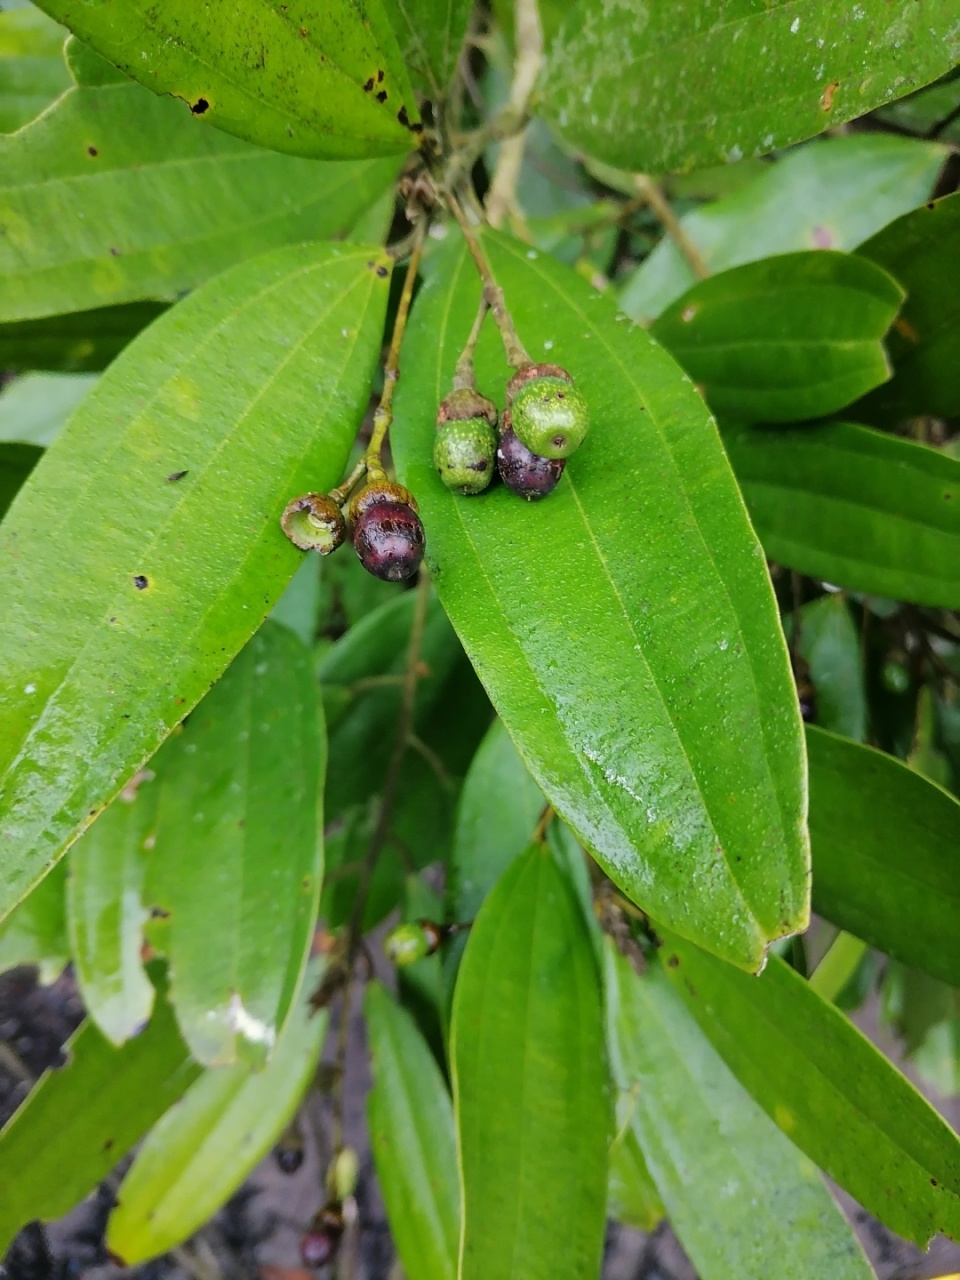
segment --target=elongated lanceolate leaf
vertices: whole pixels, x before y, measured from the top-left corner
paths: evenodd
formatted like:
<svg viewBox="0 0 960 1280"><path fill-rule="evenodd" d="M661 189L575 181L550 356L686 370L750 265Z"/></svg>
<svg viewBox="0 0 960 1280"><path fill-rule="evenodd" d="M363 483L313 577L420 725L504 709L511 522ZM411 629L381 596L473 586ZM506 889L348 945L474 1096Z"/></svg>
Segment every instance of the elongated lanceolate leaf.
<svg viewBox="0 0 960 1280"><path fill-rule="evenodd" d="M617 322L615 308L572 271L507 239L489 235L484 240L527 348L571 370L590 407L592 427L548 501L525 504L500 486L468 501L447 492L432 466L435 414L475 315L480 288L468 254L459 242L445 249L418 300L407 335L405 381L399 388L394 449L403 480L417 495L427 532L428 558L441 601L531 773L562 817L626 892L645 908L737 963L758 969L766 940L803 926L807 916L805 789L800 724L784 645L763 561L704 403L669 356L637 327ZM485 328L476 354L480 388L497 396L508 374L493 326Z"/></svg>
<svg viewBox="0 0 960 1280"><path fill-rule="evenodd" d="M268 613L302 558L282 533L278 518L289 498L308 490L327 490L340 479L363 412L380 344L391 267L379 250L321 245L286 248L242 265L198 291L158 320L120 356L48 451L0 525L0 593L6 613L0 655L0 913L10 909L199 700Z"/></svg>
<svg viewBox="0 0 960 1280"><path fill-rule="evenodd" d="M165 995L158 966L151 971L159 990L154 1015L144 1032L118 1050L88 1021L67 1041L68 1064L46 1072L0 1134L0 1249L4 1250L18 1230L29 1221L59 1218L87 1195L193 1082L199 1072L179 1034Z"/></svg>
<svg viewBox="0 0 960 1280"><path fill-rule="evenodd" d="M605 997L609 1051L622 1122L635 1136L657 1184L672 1225L703 1280L766 1280L775 1275L786 1280L870 1280L873 1274L854 1235L811 1163L782 1136L739 1084L713 1050L656 963L641 979L607 939L605 943Z"/></svg>
<svg viewBox="0 0 960 1280"><path fill-rule="evenodd" d="M395 30L404 61L410 73L413 84L435 102L447 88L455 72L473 6L472 0L383 0L383 6Z"/></svg>
<svg viewBox="0 0 960 1280"><path fill-rule="evenodd" d="M69 373L98 372L103 370L136 335L167 308L166 303L146 301L0 324L0 366L13 371L46 370Z"/></svg>
<svg viewBox="0 0 960 1280"><path fill-rule="evenodd" d="M713 411L743 421L788 422L832 414L890 377L890 371L881 341L900 307L904 290L882 270L864 270L864 259L833 252L810 251L768 258L725 271L696 284L662 314L650 330L699 385Z"/></svg>
<svg viewBox="0 0 960 1280"><path fill-rule="evenodd" d="M130 81L72 88L48 113L18 133L0 141L0 269L5 284L0 296L0 321L22 320L147 298L171 300L228 267L278 245L340 235L396 175L393 160L319 164L276 154L195 124L184 104L159 98Z"/></svg>
<svg viewBox="0 0 960 1280"><path fill-rule="evenodd" d="M207 1067L227 1064L242 1056L260 1067L273 1049L302 980L313 931L323 871L322 803L326 742L315 677L307 648L285 627L268 621L246 646L162 753L161 791L147 898L169 914L167 952L171 966L171 997L182 1032L195 1057Z"/></svg>
<svg viewBox="0 0 960 1280"><path fill-rule="evenodd" d="M399 1259L409 1280L456 1280L460 1231L460 1193L452 1106L445 1082L428 1047L409 1014L398 1006L378 983L367 988L365 1008L368 1035L373 1060L374 1086L368 1097L368 1120L378 1177Z"/></svg>
<svg viewBox="0 0 960 1280"><path fill-rule="evenodd" d="M960 1233L960 1140L924 1098L836 1007L819 997L799 974L774 954L760 978L750 978L690 944L667 935L663 953L666 969L702 1028L734 1074L797 1147L891 1229L923 1246L938 1231L956 1238Z"/></svg>
<svg viewBox="0 0 960 1280"><path fill-rule="evenodd" d="M0 133L11 133L38 115L62 92L72 84L62 53L65 29L32 6L0 13Z"/></svg>
<svg viewBox="0 0 960 1280"><path fill-rule="evenodd" d="M911 415L928 414L950 417L960 414L960 390L955 372L960 362L960 298L950 285L960 272L960 192L905 214L862 245L858 253L892 273L907 291L907 302L889 340L889 350L894 362L895 377L889 385L873 394L863 408L871 421L892 424Z"/></svg>
<svg viewBox="0 0 960 1280"><path fill-rule="evenodd" d="M825 729L861 742L867 737L867 707L860 637L845 597L839 593L822 596L804 605L800 611L798 653L809 664L809 674L815 691L814 702L816 723ZM784 619L786 634L791 638L794 618L788 614Z"/></svg>
<svg viewBox="0 0 960 1280"><path fill-rule="evenodd" d="M281 6L266 0L239 0L227 16L216 6L198 7L183 0L171 0L159 7L142 0L107 0L95 5L78 5L72 0L43 0L41 7L123 71L155 92L183 99L197 119L271 149L314 158L345 158L401 154L417 145L422 126L393 30L378 0L293 0Z"/></svg>
<svg viewBox="0 0 960 1280"><path fill-rule="evenodd" d="M908 1L866 0L854 9L832 0L799 6L786 0L758 6L749 0L696 1L682 6L663 0L621 0L614 6L598 0L579 0L550 48L542 86L541 109L569 141L602 160L625 169L659 172L687 169L764 154L808 138L917 89L947 72L960 57L960 34L951 0L932 0L921 8Z"/></svg>
<svg viewBox="0 0 960 1280"><path fill-rule="evenodd" d="M85 1008L105 1036L117 1046L137 1033L149 1018L155 992L142 967L143 925L149 913L145 908L143 890L148 864L156 839L156 812L160 787L151 768L133 778L70 852L67 894L71 951Z"/></svg>
<svg viewBox="0 0 960 1280"><path fill-rule="evenodd" d="M70 945L68 940L65 902L66 886L66 863L61 863L48 874L0 925L0 972L22 964L34 964L38 966L40 982L49 984L58 977L70 959Z"/></svg>
<svg viewBox="0 0 960 1280"><path fill-rule="evenodd" d="M928 198L947 154L942 145L878 133L861 133L811 143L762 168L762 173L740 190L683 216L682 227L713 272L774 255L809 249L851 250L891 221ZM620 289L621 307L633 318L646 325L695 282L691 269L671 238L666 236ZM740 166L725 172L736 173Z"/></svg>
<svg viewBox="0 0 960 1280"><path fill-rule="evenodd" d="M0 518L3 515L43 454L41 449L31 444L2 442L0 446Z"/></svg>
<svg viewBox="0 0 960 1280"><path fill-rule="evenodd" d="M579 907L549 848L533 846L510 865L485 902L470 934L455 993L451 1046L463 1211L459 1280L497 1280L520 1276L530 1280L593 1280L599 1269L605 1211L610 1114L598 971L593 947Z"/></svg>
<svg viewBox="0 0 960 1280"><path fill-rule="evenodd" d="M857 591L934 606L960 608L960 462L928 447L860 426L837 422L789 429L731 429L723 439L754 524L768 557L793 569Z"/></svg>
<svg viewBox="0 0 960 1280"><path fill-rule="evenodd" d="M960 888L956 871L956 853L960 843L960 802L893 757L808 726L807 743L810 766L810 825L813 860L813 906L819 914L882 951L955 986L960 986Z"/></svg>
<svg viewBox="0 0 960 1280"><path fill-rule="evenodd" d="M112 1254L132 1266L164 1253L187 1238L219 1209L270 1149L291 1119L315 1072L327 1025L327 1013L312 1011L308 999L322 975L322 963L313 960L308 968L308 979L266 1069L258 1073L244 1064L206 1070L156 1124L141 1147L118 1192L118 1202L108 1223L107 1244Z"/></svg>

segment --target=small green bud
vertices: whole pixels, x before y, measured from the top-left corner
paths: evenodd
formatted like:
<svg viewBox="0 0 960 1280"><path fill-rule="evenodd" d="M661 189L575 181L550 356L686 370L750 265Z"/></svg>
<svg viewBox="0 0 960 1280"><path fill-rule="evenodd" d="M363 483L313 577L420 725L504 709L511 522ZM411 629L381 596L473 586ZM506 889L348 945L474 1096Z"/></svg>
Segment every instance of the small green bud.
<svg viewBox="0 0 960 1280"><path fill-rule="evenodd" d="M891 660L884 664L881 673L882 684L890 692L896 694L904 694L910 686L910 673L901 661Z"/></svg>
<svg viewBox="0 0 960 1280"><path fill-rule="evenodd" d="M542 375L527 380L512 395L512 427L519 440L536 455L552 459L567 458L579 447L588 431L589 411L585 400L571 380L549 375Z"/></svg>
<svg viewBox="0 0 960 1280"><path fill-rule="evenodd" d="M332 1176L333 1189L338 1201L343 1202L353 1195L356 1188L359 1166L357 1154L351 1147L344 1147L337 1156L333 1167Z"/></svg>
<svg viewBox="0 0 960 1280"><path fill-rule="evenodd" d="M390 931L384 942L384 949L387 956L395 965L402 966L411 965L435 952L440 944L443 932L441 927L430 921L422 920L402 924Z"/></svg>
<svg viewBox="0 0 960 1280"><path fill-rule="evenodd" d="M487 488L494 474L496 447L496 437L492 428L484 418L447 421L437 432L433 454L434 465L446 487L459 494L476 495Z"/></svg>
<svg viewBox="0 0 960 1280"><path fill-rule="evenodd" d="M308 493L292 500L285 509L281 517L281 525L286 536L301 550L315 550L324 555L329 554L342 544L345 538L346 526L341 510L334 500L325 494Z"/></svg>

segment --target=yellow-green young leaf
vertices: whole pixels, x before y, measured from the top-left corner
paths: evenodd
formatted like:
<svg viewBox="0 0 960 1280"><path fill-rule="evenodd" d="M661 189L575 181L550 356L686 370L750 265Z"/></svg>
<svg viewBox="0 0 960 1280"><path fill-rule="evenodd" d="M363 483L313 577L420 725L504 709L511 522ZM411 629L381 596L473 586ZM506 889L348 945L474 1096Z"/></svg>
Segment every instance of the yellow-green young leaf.
<svg viewBox="0 0 960 1280"><path fill-rule="evenodd" d="M607 939L605 943L605 996L608 1043L619 1109L645 1157L675 1231L703 1280L769 1280L772 1276L795 1280L872 1280L873 1274L854 1235L811 1164L780 1133L728 1071L683 1006L656 961L641 979Z"/></svg>
<svg viewBox="0 0 960 1280"><path fill-rule="evenodd" d="M287 627L267 621L162 751L160 790L146 899L169 915L166 951L171 967L171 998L183 1034L195 1058L206 1066L226 1065L241 1057L260 1067L272 1051L302 982L314 926L323 870L323 785L326 757L326 741L316 681L308 650Z"/></svg>
<svg viewBox="0 0 960 1280"><path fill-rule="evenodd" d="M463 1213L459 1280L593 1280L599 1269L605 1213L610 1106L603 1038L600 983L593 946L577 902L550 849L534 845L510 865L484 903L469 937L455 992L451 1046Z"/></svg>
<svg viewBox="0 0 960 1280"><path fill-rule="evenodd" d="M9 442L1 442L0 447L0 518L3 515L42 455L42 449L32 444Z"/></svg>
<svg viewBox="0 0 960 1280"><path fill-rule="evenodd" d="M104 369L135 336L167 308L166 303L145 301L0 324L0 366L13 371L46 370L69 373L99 372Z"/></svg>
<svg viewBox="0 0 960 1280"><path fill-rule="evenodd" d="M664 967L707 1036L737 1078L793 1143L860 1203L895 1232L923 1246L938 1231L955 1238L960 1234L960 1138L906 1079L835 1006L819 997L799 974L776 955L771 955L761 978L751 978L687 942L665 934Z"/></svg>
<svg viewBox="0 0 960 1280"><path fill-rule="evenodd" d="M960 461L926 446L849 423L835 422L789 429L733 428L724 431L724 443L764 550L771 559L804 573L861 592L933 606L960 608Z"/></svg>
<svg viewBox="0 0 960 1280"><path fill-rule="evenodd" d="M624 0L613 6L598 0L579 0L550 48L541 89L540 109L570 142L602 160L625 169L659 172L687 169L764 154L808 138L923 86L948 71L960 57L960 39L953 0L931 0L921 7L909 0L865 0L853 10L836 0L797 5L788 0L759 5L750 0L697 0L680 6L668 0Z"/></svg>
<svg viewBox="0 0 960 1280"><path fill-rule="evenodd" d="M165 996L161 967L154 965L151 970L158 997L152 1019L143 1033L119 1049L109 1044L93 1023L85 1022L66 1044L67 1065L47 1071L0 1133L0 1250L5 1250L16 1232L29 1221L57 1219L81 1201L186 1090L200 1073L181 1038Z"/></svg>
<svg viewBox="0 0 960 1280"><path fill-rule="evenodd" d="M907 290L907 303L887 343L895 368L892 383L872 395L862 409L871 421L894 425L903 418L924 413L953 418L960 412L960 390L955 372L960 362L960 298L950 284L960 272L960 193L955 193L901 217L862 245L857 253L890 271Z"/></svg>
<svg viewBox="0 0 960 1280"><path fill-rule="evenodd" d="M368 987L365 1002L367 1030L373 1062L374 1085L368 1097L368 1121L377 1173L399 1259L409 1280L456 1280L460 1231L460 1193L452 1106L445 1082L428 1046L411 1018L377 982Z"/></svg>
<svg viewBox="0 0 960 1280"><path fill-rule="evenodd" d="M742 188L683 217L682 228L696 246L712 272L778 254L810 249L850 250L928 197L948 152L939 144L878 133L860 133L812 143L789 152L774 163L760 165L760 174ZM647 325L667 306L695 282L690 266L667 235L622 286L619 302L629 316ZM723 167L722 174L736 174L741 166Z"/></svg>
<svg viewBox="0 0 960 1280"><path fill-rule="evenodd" d="M182 1242L214 1214L249 1174L287 1126L315 1072L328 1021L327 1011L315 1012L308 1001L322 975L322 963L314 959L307 968L307 981L266 1069L258 1072L243 1064L205 1070L153 1127L117 1192L118 1201L107 1228L107 1248L129 1267L159 1256Z"/></svg>
<svg viewBox="0 0 960 1280"><path fill-rule="evenodd" d="M38 115L62 92L72 84L62 53L65 29L31 6L0 13L0 133L11 133Z"/></svg>
<svg viewBox="0 0 960 1280"><path fill-rule="evenodd" d="M787 422L819 417L837 411L889 378L890 372L882 341L903 300L903 289L889 274L854 256L820 250L781 255L729 269L696 284L662 314L650 330L700 387L714 412L742 421Z"/></svg>
<svg viewBox="0 0 960 1280"><path fill-rule="evenodd" d="M160 787L153 767L137 774L73 847L68 858L67 906L72 958L85 1009L106 1037L117 1046L138 1033L150 1016L155 992L142 967L143 925L149 914L144 906L143 889L151 852L156 840L156 811Z"/></svg>
<svg viewBox="0 0 960 1280"><path fill-rule="evenodd" d="M169 0L160 7L143 0L110 0L80 7L67 0L42 0L40 7L70 28L80 39L157 94L170 94L185 101L195 117L237 136L278 151L322 159L396 155L417 146L422 128L402 56L380 0L296 0L280 5L267 0L240 0L225 14L218 6L198 7L183 0Z"/></svg>
<svg viewBox="0 0 960 1280"><path fill-rule="evenodd" d="M427 533L427 556L440 599L532 776L565 821L630 897L659 918L746 968L759 969L767 940L803 927L808 915L803 740L787 656L763 559L706 407L672 359L637 327L618 322L615 306L569 269L506 238L488 234L483 239L524 341L534 356L558 362L572 372L590 407L591 431L548 500L527 504L500 485L469 501L446 490L432 465L436 407L449 388L455 363L475 316L480 286L469 255L458 240L439 253L410 320L394 430L394 453L402 478L417 496ZM480 388L497 398L510 374L491 324L483 330L476 358Z"/></svg>
<svg viewBox="0 0 960 1280"><path fill-rule="evenodd" d="M5 607L0 645L0 913L14 905L195 705L268 613L302 559L278 524L285 503L300 492L329 489L341 478L366 402L380 346L391 264L378 249L320 244L282 249L243 264L198 290L159 319L117 359L42 459L0 525L0 595Z"/></svg>
<svg viewBox="0 0 960 1280"><path fill-rule="evenodd" d="M66 864L61 863L45 877L0 925L0 972L24 964L37 964L41 983L50 983L58 977L70 958L70 945L68 940L65 901Z"/></svg>
<svg viewBox="0 0 960 1280"><path fill-rule="evenodd" d="M43 116L15 135L0 139L0 265L0 321L23 320L147 298L171 300L236 263L279 245L340 235L393 180L397 162L365 160L325 164L279 155L195 124L184 104L159 98L127 79L73 87Z"/></svg>
<svg viewBox="0 0 960 1280"><path fill-rule="evenodd" d="M813 907L819 914L883 952L960 988L960 888L956 871L956 852L960 844L960 802L893 757L808 726L807 744L810 767L810 826L813 861Z"/></svg>
<svg viewBox="0 0 960 1280"><path fill-rule="evenodd" d="M435 102L442 96L454 75L473 6L473 0L383 0L383 4L397 35L404 61L410 73L413 84Z"/></svg>

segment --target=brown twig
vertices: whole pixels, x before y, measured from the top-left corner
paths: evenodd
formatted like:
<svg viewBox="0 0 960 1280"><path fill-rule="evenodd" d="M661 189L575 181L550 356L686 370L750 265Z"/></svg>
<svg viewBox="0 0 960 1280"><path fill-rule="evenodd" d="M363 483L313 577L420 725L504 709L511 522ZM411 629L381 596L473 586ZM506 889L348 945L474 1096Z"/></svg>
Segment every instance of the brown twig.
<svg viewBox="0 0 960 1280"><path fill-rule="evenodd" d="M634 185L637 192L651 207L667 233L685 259L694 275L699 279L704 279L710 274L709 269L696 246L684 230L659 186L647 174L634 174Z"/></svg>

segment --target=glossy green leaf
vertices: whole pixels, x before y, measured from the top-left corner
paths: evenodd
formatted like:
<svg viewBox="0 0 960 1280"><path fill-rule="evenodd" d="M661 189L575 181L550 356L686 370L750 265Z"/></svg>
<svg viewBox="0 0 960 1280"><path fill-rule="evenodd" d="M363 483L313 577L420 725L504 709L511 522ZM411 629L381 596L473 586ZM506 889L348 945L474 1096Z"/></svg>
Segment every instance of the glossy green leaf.
<svg viewBox="0 0 960 1280"><path fill-rule="evenodd" d="M226 1065L241 1057L260 1067L272 1051L301 983L313 933L323 871L323 789L326 743L316 683L307 649L287 628L268 621L254 636L164 749L151 876L146 889L149 904L170 913L167 952L171 967L171 997L182 1032L195 1057L206 1066Z"/></svg>
<svg viewBox="0 0 960 1280"><path fill-rule="evenodd" d="M891 1025L902 1040L905 1053L922 1081L946 1098L960 1093L960 990L940 982L924 973L893 961L886 967L881 993L883 1021Z"/></svg>
<svg viewBox="0 0 960 1280"><path fill-rule="evenodd" d="M607 1214L616 1221L644 1232L652 1232L663 1218L665 1213L659 1193L647 1167L632 1125L626 1122L610 1147L609 1159Z"/></svg>
<svg viewBox="0 0 960 1280"><path fill-rule="evenodd" d="M143 925L149 913L144 906L143 892L149 858L156 841L156 813L160 787L151 768L133 778L70 851L67 890L68 924L77 979L86 1010L104 1035L117 1046L138 1033L150 1016L155 992L142 967Z"/></svg>
<svg viewBox="0 0 960 1280"><path fill-rule="evenodd" d="M0 518L4 514L42 455L42 449L32 444L18 443L0 443Z"/></svg>
<svg viewBox="0 0 960 1280"><path fill-rule="evenodd" d="M813 248L851 250L888 223L927 198L947 155L941 145L878 133L860 133L809 144L764 167L763 173L741 190L686 215L681 221L684 231L697 247L712 272L774 255ZM620 304L628 315L646 325L695 282L691 269L670 238L666 236L621 288Z"/></svg>
<svg viewBox="0 0 960 1280"><path fill-rule="evenodd" d="M286 626L296 634L304 645L311 647L316 638L321 596L321 581L322 557L318 554L306 556L272 611L270 616L273 620Z"/></svg>
<svg viewBox="0 0 960 1280"><path fill-rule="evenodd" d="M810 677L815 690L816 723L825 729L861 742L867 737L867 709L861 653L861 640L846 600L841 594L829 594L803 606L800 617L799 653L808 664ZM789 615L784 620L790 637L793 619Z"/></svg>
<svg viewBox="0 0 960 1280"><path fill-rule="evenodd" d="M194 1081L201 1068L193 1063L179 1034L155 966L158 995L154 1015L143 1034L116 1050L91 1022L84 1023L67 1043L67 1065L46 1072L0 1133L0 1249L4 1250L18 1230L29 1221L59 1218L86 1196Z"/></svg>
<svg viewBox="0 0 960 1280"><path fill-rule="evenodd" d="M11 133L37 116L72 83L62 52L66 30L33 6L0 14L0 133Z"/></svg>
<svg viewBox="0 0 960 1280"><path fill-rule="evenodd" d="M280 530L279 515L289 498L310 489L326 490L340 479L362 415L379 350L389 282L389 260L364 247L320 245L285 248L237 267L172 308L120 356L42 460L0 526L0 592L6 616L0 651L0 816L3 855L0 913L9 910L195 705L274 604L302 558Z"/></svg>
<svg viewBox="0 0 960 1280"><path fill-rule="evenodd" d="M956 872L956 852L960 844L960 802L892 757L808 726L807 744L810 767L810 825L813 860L813 905L817 913L885 953L960 987L960 892Z"/></svg>
<svg viewBox="0 0 960 1280"><path fill-rule="evenodd" d="M862 245L857 252L893 273L907 291L907 301L889 339L889 351L894 363L894 380L886 387L874 393L863 408L872 421L892 424L911 415L928 414L950 417L960 414L960 390L955 372L960 362L960 299L950 285L960 273L960 192L905 214Z"/></svg>
<svg viewBox="0 0 960 1280"><path fill-rule="evenodd" d="M751 978L690 944L668 936L664 950L666 969L708 1038L746 1089L796 1145L864 1207L899 1234L923 1246L936 1231L955 1237L960 1233L960 1141L947 1124L905 1078L837 1008L817 995L799 974L777 956L771 955L761 978Z"/></svg>
<svg viewBox="0 0 960 1280"><path fill-rule="evenodd" d="M71 373L96 372L103 370L135 336L167 308L167 304L159 302L137 302L108 307L0 324L0 367L14 371L45 370Z"/></svg>
<svg viewBox="0 0 960 1280"><path fill-rule="evenodd" d="M194 115L224 131L274 150L312 158L331 159L400 154L416 146L422 131L416 105L397 42L379 0L293 0L282 6L266 0L239 0L226 22L218 8L200 9L184 0L173 0L159 8L138 0L111 0L78 8L68 0L42 0L40 7L67 26L87 44L157 94L169 94L186 102Z"/></svg>
<svg viewBox="0 0 960 1280"><path fill-rule="evenodd" d="M64 969L70 957L70 946L67 934L65 896L66 863L61 863L35 887L32 891L0 925L0 972L24 964L38 965L40 982L45 983L53 982Z"/></svg>
<svg viewBox="0 0 960 1280"><path fill-rule="evenodd" d="M780 564L840 586L870 594L935 606L960 608L960 462L931 448L857 425L838 422L780 430L743 428L724 431L724 444L766 555Z"/></svg>
<svg viewBox="0 0 960 1280"><path fill-rule="evenodd" d="M96 382L96 376L87 374L54 374L32 373L15 379L0 392L0 440L45 447L51 444L69 417Z"/></svg>
<svg viewBox="0 0 960 1280"><path fill-rule="evenodd" d="M873 1274L854 1235L811 1164L780 1133L725 1067L670 986L658 962L640 979L607 939L605 945L605 986L608 1041L619 1109L645 1156L667 1210L672 1225L703 1280L767 1280L774 1276L789 1280L871 1280Z"/></svg>
<svg viewBox="0 0 960 1280"><path fill-rule="evenodd" d="M440 598L529 770L557 811L623 889L646 909L745 967L759 968L766 940L804 925L807 911L802 748L795 696L765 567L706 408L669 356L638 328L617 322L614 305L568 269L508 239L490 235L484 239L524 341L536 356L548 356L572 371L590 406L592 429L548 502L525 504L499 486L468 502L444 489L431 463L436 410L475 315L480 283L460 242L444 248L422 290L408 328L393 444L400 474L418 498L427 533L427 555ZM492 325L481 336L476 365L482 390L497 396L508 372Z"/></svg>
<svg viewBox="0 0 960 1280"><path fill-rule="evenodd" d="M163 1254L186 1239L217 1211L271 1148L292 1117L315 1072L328 1022L327 1011L314 1012L308 1001L322 974L322 962L313 960L308 969L308 979L266 1069L257 1073L244 1064L205 1070L180 1099L159 1119L139 1151L117 1194L118 1202L108 1223L107 1246L111 1254L132 1266Z"/></svg>
<svg viewBox="0 0 960 1280"><path fill-rule="evenodd" d="M825 1000L838 1003L838 997L854 976L868 950L867 943L842 930L835 938L809 978L809 985L814 992Z"/></svg>
<svg viewBox="0 0 960 1280"><path fill-rule="evenodd" d="M798 7L786 0L758 6L750 0L699 1L678 7L667 0L623 0L614 7L597 0L579 0L550 48L542 85L540 108L569 142L607 162L629 170L683 170L765 154L803 140L919 88L947 72L960 57L960 42L952 0L932 0L921 8L907 1L865 0L854 12L833 0Z"/></svg>
<svg viewBox="0 0 960 1280"><path fill-rule="evenodd" d="M455 993L451 1046L463 1213L459 1280L486 1280L522 1276L527 1280L590 1280L598 1274L604 1229L610 1111L604 1050L600 986L594 950L579 907L550 849L533 846L510 865L485 902L470 934Z"/></svg>
<svg viewBox="0 0 960 1280"><path fill-rule="evenodd" d="M473 0L383 0L383 6L395 30L403 58L414 86L436 102L441 99L454 75L473 6Z"/></svg>
<svg viewBox="0 0 960 1280"><path fill-rule="evenodd" d="M279 245L335 236L346 230L365 206L391 183L397 169L394 161L359 161L326 165L275 154L195 124L186 105L155 96L134 83L127 82L70 89L50 111L16 135L0 139L0 268L4 284L0 300L1 321L23 320L147 298L170 300L236 263Z"/></svg>
<svg viewBox="0 0 960 1280"><path fill-rule="evenodd" d="M456 1280L460 1231L460 1195L452 1103L444 1080L428 1047L408 1013L397 1006L383 987L376 983L368 986L364 1005L375 1083L368 1097L368 1122L378 1178L398 1256L408 1280Z"/></svg>
<svg viewBox="0 0 960 1280"><path fill-rule="evenodd" d="M650 330L699 385L714 412L743 421L787 422L819 417L836 412L891 376L882 341L903 300L903 289L882 270L864 270L864 259L833 252L809 251L772 257L736 267L697 283L663 313Z"/></svg>

